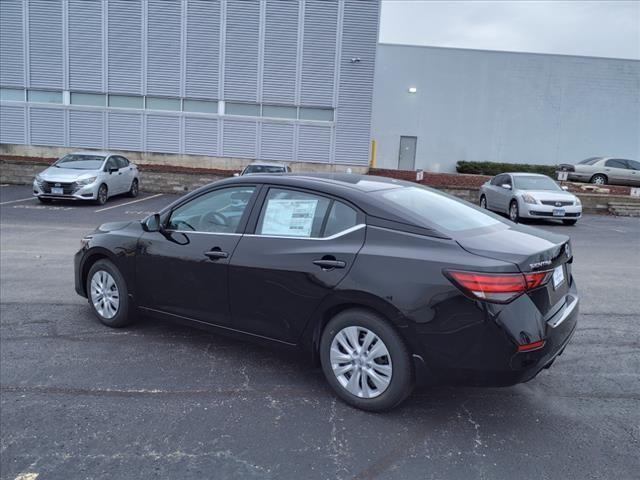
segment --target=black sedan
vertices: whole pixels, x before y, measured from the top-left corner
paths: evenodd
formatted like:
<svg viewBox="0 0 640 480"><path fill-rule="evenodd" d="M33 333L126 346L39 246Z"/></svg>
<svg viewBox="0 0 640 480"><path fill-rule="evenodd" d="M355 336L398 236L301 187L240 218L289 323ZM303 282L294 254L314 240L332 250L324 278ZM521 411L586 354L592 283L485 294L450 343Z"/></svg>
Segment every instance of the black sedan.
<svg viewBox="0 0 640 480"><path fill-rule="evenodd" d="M280 347L302 350L315 362L319 362L330 385L343 400L362 409L377 411L392 408L406 398L416 384L458 384L484 386L505 386L528 381L561 354L576 328L579 301L572 273L572 256L569 238L514 223L445 194L411 183L383 178L346 174L318 175L251 175L217 182L190 193L144 221L107 223L85 238L75 258L75 290L87 299L96 316L108 327L121 327L132 321L137 313L182 322Z"/></svg>

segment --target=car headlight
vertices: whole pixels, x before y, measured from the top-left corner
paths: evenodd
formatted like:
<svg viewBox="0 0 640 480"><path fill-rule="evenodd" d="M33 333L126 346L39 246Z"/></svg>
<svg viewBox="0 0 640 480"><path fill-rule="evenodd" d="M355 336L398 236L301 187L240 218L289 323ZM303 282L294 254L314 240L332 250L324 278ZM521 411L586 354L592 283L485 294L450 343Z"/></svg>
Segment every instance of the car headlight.
<svg viewBox="0 0 640 480"><path fill-rule="evenodd" d="M524 193L522 197L525 202L525 203L532 204L536 204L537 202L537 200L531 195L527 193Z"/></svg>
<svg viewBox="0 0 640 480"><path fill-rule="evenodd" d="M35 181L39 183L43 181L43 179L40 174L36 174L35 179Z"/></svg>
<svg viewBox="0 0 640 480"><path fill-rule="evenodd" d="M95 177L91 177L78 180L75 182L79 185L88 185L94 182L96 182L95 181L97 177L93 176Z"/></svg>
<svg viewBox="0 0 640 480"><path fill-rule="evenodd" d="M575 197L574 205L577 206L581 206L581 200L577 197Z"/></svg>

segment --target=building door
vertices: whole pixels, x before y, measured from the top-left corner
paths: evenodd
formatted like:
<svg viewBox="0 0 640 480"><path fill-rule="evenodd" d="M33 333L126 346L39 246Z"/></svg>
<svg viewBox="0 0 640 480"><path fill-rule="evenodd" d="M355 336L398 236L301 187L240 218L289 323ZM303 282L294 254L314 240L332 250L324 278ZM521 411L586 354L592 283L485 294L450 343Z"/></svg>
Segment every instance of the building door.
<svg viewBox="0 0 640 480"><path fill-rule="evenodd" d="M400 136L400 148L399 153L398 168L401 170L415 170L415 160L417 137L413 136Z"/></svg>

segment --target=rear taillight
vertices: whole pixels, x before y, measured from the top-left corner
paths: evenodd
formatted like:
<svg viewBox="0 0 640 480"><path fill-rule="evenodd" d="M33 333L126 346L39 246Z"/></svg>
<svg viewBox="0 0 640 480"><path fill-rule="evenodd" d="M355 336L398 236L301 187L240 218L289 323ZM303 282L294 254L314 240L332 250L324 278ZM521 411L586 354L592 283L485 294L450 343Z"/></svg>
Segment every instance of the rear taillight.
<svg viewBox="0 0 640 480"><path fill-rule="evenodd" d="M549 271L521 274L495 274L461 271L450 271L445 271L446 276L455 284L467 294L477 299L497 303L508 303L527 291L540 287L547 283L551 277L553 272Z"/></svg>

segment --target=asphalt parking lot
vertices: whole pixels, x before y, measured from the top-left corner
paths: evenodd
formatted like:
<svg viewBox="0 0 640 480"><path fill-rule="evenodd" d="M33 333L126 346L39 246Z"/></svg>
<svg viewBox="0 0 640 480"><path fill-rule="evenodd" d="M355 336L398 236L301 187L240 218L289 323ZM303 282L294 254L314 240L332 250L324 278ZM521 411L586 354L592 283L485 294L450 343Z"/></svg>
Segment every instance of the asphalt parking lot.
<svg viewBox="0 0 640 480"><path fill-rule="evenodd" d="M111 330L98 323L85 301L74 292L72 259L81 236L105 221L142 218L176 198L168 195L112 199L104 207L73 203L42 205L30 197L30 187L2 186L0 190L1 263L0 304L0 478L13 480L21 474L38 473L38 479L128 479L132 478L423 479L531 478L632 479L638 477L640 442L640 219L586 215L575 227L541 223L535 226L569 234L573 238L574 272L581 296L581 319L572 343L552 367L527 384L501 389L441 388L419 391L399 408L387 414L371 414L353 409L338 401L324 381L321 371L290 355L179 326L143 319L129 329Z"/></svg>

